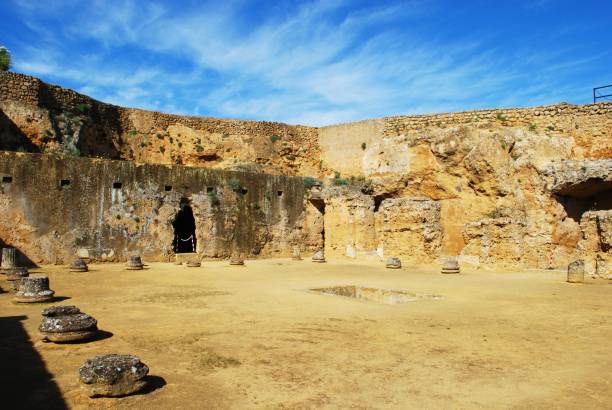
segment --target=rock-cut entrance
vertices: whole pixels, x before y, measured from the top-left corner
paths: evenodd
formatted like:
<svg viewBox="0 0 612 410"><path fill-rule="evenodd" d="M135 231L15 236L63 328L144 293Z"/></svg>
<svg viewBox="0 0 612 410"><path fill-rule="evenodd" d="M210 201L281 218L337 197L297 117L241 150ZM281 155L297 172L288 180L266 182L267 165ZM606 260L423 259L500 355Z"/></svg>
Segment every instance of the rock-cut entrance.
<svg viewBox="0 0 612 410"><path fill-rule="evenodd" d="M195 230L196 228L195 219L193 215L193 211L187 199L181 199L180 208L175 217L172 223L174 230L173 249L175 253L191 253L196 252L196 239Z"/></svg>

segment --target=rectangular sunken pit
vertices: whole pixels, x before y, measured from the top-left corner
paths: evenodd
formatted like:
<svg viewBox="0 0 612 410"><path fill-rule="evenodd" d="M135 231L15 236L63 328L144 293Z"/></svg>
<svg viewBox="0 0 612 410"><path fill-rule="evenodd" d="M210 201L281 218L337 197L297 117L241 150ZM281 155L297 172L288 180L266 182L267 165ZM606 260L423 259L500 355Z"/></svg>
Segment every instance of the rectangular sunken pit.
<svg viewBox="0 0 612 410"><path fill-rule="evenodd" d="M419 295L409 292L357 286L331 286L333 287L315 288L308 289L309 291L317 293L335 296L340 296L364 301L390 305L416 301L426 299L438 299L441 297L434 295Z"/></svg>

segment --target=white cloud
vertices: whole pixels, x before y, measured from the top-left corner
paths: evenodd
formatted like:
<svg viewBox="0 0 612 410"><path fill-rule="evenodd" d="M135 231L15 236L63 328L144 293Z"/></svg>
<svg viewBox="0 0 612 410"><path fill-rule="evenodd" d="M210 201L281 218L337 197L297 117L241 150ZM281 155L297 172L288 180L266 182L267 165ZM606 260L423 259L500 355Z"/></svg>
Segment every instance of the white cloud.
<svg viewBox="0 0 612 410"><path fill-rule="evenodd" d="M50 5L34 6L32 1L18 0L24 20L46 40L35 47L24 47L25 53L16 62L17 70L78 83L81 91L90 93L95 97L122 105L185 113L280 121L320 125L401 113L469 109L488 102L520 104L526 101L540 102L558 95L544 92L562 81L562 74L600 57L577 60L571 63L556 61L563 53L549 49L548 76L526 70L529 65L541 64L543 56L530 50L517 50L513 56L491 45L482 36L476 40L468 36L444 43L426 38L416 30L405 29L432 11L430 1L410 1L349 11L349 1L307 1L294 8L278 8L276 13L264 13L260 21L244 21L243 4L235 2L212 2L185 10L172 10L168 5L130 0L109 5L101 0L90 3L55 0ZM51 29L44 23L56 19L62 23L61 28ZM71 47L82 51L83 41L94 48L86 54L75 52ZM576 93L575 85L567 85L563 90ZM125 57L125 49L134 51L134 55ZM64 10L70 17L63 16L57 10Z"/></svg>

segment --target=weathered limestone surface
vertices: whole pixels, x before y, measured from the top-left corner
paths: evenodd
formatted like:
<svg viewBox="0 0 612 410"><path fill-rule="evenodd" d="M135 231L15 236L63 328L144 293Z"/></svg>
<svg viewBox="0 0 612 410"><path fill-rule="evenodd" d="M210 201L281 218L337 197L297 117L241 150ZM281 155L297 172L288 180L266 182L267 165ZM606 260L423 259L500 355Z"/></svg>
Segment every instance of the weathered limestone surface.
<svg viewBox="0 0 612 410"><path fill-rule="evenodd" d="M413 263L424 263L433 261L441 252L442 227L440 223L440 203L427 198L400 198L398 199L387 199L383 200L378 211L381 219L376 232L379 249L382 249L383 254L391 254Z"/></svg>
<svg viewBox="0 0 612 410"><path fill-rule="evenodd" d="M204 168L248 170L255 173L199 170L179 167L169 170L93 161L95 169L88 173L83 159L61 160L73 165L65 167L43 161L35 165L58 180L81 174L91 196L72 186L36 195L26 192L26 202L16 202L25 193L13 183L1 183L0 206L0 236L38 262L59 262L84 249L96 259L124 260L128 252L137 251L154 261L169 259L172 230L168 228L182 196L189 196L197 223L198 254L209 257L227 257L235 247L249 256L288 256L293 246L301 244L305 252L324 247L329 256L364 257L398 255L410 263L431 262L441 255L458 256L462 262L478 266L561 268L577 258L583 259L588 273L609 272L610 250L603 250L599 220L589 213L612 210L612 103L581 105L560 104L533 108L484 110L429 115L399 116L319 128L261 122L175 116L113 106L18 73L0 73L0 148L36 152L74 153L74 147L83 155L161 164L186 164ZM72 208L60 200L70 217L67 229L53 220L42 230L40 221L49 217L36 203L52 204L60 195L80 206ZM433 204L425 211L426 222L408 209L408 217L382 205L391 200L401 209L410 198L425 198ZM264 175L260 172L317 177L326 182L322 192L304 190L301 181ZM249 192L238 196L234 190L224 188L234 178ZM0 163L0 176L9 176L16 167L14 162ZM126 180L122 192L111 190L115 174ZM336 187L338 172L349 187ZM41 175L46 185L56 186L57 181ZM59 242L70 244L67 252L60 249ZM212 193L195 187L214 186ZM172 185L172 191L163 191L164 185ZM22 175L33 170L23 166Z"/></svg>
<svg viewBox="0 0 612 410"><path fill-rule="evenodd" d="M366 195L357 190L342 186L327 188L323 193L325 200L324 226L325 230L325 252L328 257L341 255L350 257L354 257L373 252L376 247L374 231L374 201L371 196Z"/></svg>
<svg viewBox="0 0 612 410"><path fill-rule="evenodd" d="M608 191L612 189L612 159L604 159L600 160L590 160L568 161L552 164L545 172L554 179L550 188L555 194L578 197L588 197L603 191Z"/></svg>
<svg viewBox="0 0 612 410"><path fill-rule="evenodd" d="M300 178L194 168L178 166L172 168L159 165L137 165L131 162L8 152L0 152L0 176L11 175L11 183L0 183L0 238L20 250L36 263L67 263L79 252L86 253L88 259L103 261L126 261L128 254L139 253L150 261L169 260L173 254L172 245L174 234L172 223L180 207L181 198L189 199L196 223L197 251L200 256L226 258L234 248L250 256L291 255L292 246L301 243L305 188ZM230 187L234 182L245 190L237 193ZM61 180L71 181L69 185L60 187Z"/></svg>
<svg viewBox="0 0 612 410"><path fill-rule="evenodd" d="M33 77L10 72L0 72L0 149L24 149L30 152L66 152L78 149L83 155L164 164L190 165L199 167L261 171L288 175L317 174L320 167L316 128L268 122L244 121L180 116L119 107L103 103L70 90L47 84Z"/></svg>
<svg viewBox="0 0 612 410"><path fill-rule="evenodd" d="M147 384L143 379L148 373L149 369L138 357L131 355L107 354L109 355L96 356L86 361L79 369L79 378L90 397L103 396L122 396L130 394L140 390Z"/></svg>

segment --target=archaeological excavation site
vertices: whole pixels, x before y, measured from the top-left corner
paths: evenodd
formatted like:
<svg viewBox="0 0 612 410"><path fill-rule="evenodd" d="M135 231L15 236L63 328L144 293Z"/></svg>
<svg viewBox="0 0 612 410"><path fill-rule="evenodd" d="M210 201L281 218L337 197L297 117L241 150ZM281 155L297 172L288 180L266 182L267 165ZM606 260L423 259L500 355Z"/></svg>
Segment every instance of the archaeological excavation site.
<svg viewBox="0 0 612 410"><path fill-rule="evenodd" d="M0 293L0 359L4 397L13 396L18 408L277 409L344 408L501 408L606 408L612 399L608 377L612 359L608 342L612 336L612 103L556 105L379 118L318 128L280 123L182 116L115 106L20 73L0 72L0 245L2 249Z"/></svg>

